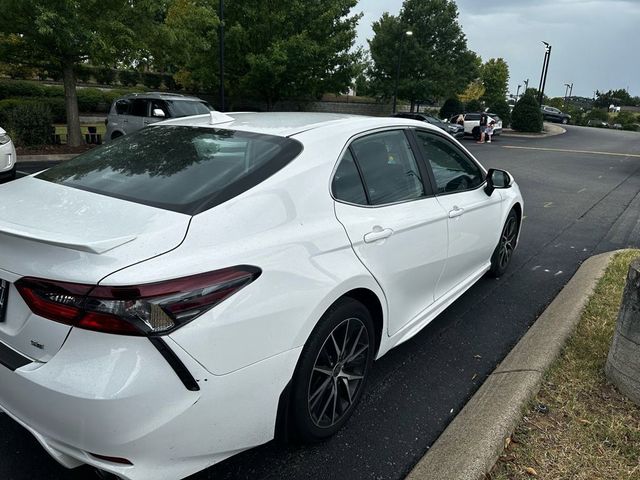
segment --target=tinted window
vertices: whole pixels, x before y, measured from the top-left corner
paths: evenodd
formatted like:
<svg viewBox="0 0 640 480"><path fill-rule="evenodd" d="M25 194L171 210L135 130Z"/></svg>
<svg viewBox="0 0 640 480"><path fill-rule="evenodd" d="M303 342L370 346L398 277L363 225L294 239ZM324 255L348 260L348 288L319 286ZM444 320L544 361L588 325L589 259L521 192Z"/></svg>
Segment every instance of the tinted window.
<svg viewBox="0 0 640 480"><path fill-rule="evenodd" d="M469 114L465 115L465 121L475 121L480 120L480 114Z"/></svg>
<svg viewBox="0 0 640 480"><path fill-rule="evenodd" d="M148 101L143 99L135 99L130 102L129 114L135 116L147 117L147 111Z"/></svg>
<svg viewBox="0 0 640 480"><path fill-rule="evenodd" d="M227 130L178 126L161 126L146 128L94 149L39 174L37 178L109 196L188 214L195 214L219 204L255 186L282 168L301 152L302 145L294 140L280 137Z"/></svg>
<svg viewBox="0 0 640 480"><path fill-rule="evenodd" d="M180 117L205 114L209 113L211 109L206 102L199 101L177 100L167 100L170 112L172 117Z"/></svg>
<svg viewBox="0 0 640 480"><path fill-rule="evenodd" d="M404 131L399 130L375 134L354 141L352 147L362 174L369 200L372 205L379 205L403 201L418 198L424 195L424 190L418 167Z"/></svg>
<svg viewBox="0 0 640 480"><path fill-rule="evenodd" d="M115 105L116 113L119 114L127 114L128 112L129 105L129 101L125 100L118 100Z"/></svg>
<svg viewBox="0 0 640 480"><path fill-rule="evenodd" d="M446 193L467 190L476 188L484 182L483 173L479 167L456 147L448 141L440 137L424 132L416 132L419 145L425 157L430 162L435 179L438 193Z"/></svg>
<svg viewBox="0 0 640 480"><path fill-rule="evenodd" d="M151 103L151 116L155 116L154 111L159 109L160 110L164 113L164 117L169 117L169 112L165 101L154 99L150 101Z"/></svg>
<svg viewBox="0 0 640 480"><path fill-rule="evenodd" d="M357 204L366 205L367 201L363 185L351 152L347 150L342 159L335 173L332 183L332 191L335 198L346 202Z"/></svg>

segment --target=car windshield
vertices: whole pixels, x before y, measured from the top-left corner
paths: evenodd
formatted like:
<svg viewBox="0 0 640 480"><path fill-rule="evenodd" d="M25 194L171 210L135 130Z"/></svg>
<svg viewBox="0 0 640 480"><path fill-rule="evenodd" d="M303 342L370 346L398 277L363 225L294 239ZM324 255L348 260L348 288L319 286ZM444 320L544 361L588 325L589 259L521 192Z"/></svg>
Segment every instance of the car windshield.
<svg viewBox="0 0 640 480"><path fill-rule="evenodd" d="M96 193L182 213L193 215L218 205L255 186L285 166L302 151L302 145L295 140L274 136L228 130L182 126L157 126L143 129L85 153L39 174L36 178Z"/></svg>
<svg viewBox="0 0 640 480"><path fill-rule="evenodd" d="M172 117L182 117L196 115L207 114L212 109L206 102L202 101L176 100L166 100Z"/></svg>

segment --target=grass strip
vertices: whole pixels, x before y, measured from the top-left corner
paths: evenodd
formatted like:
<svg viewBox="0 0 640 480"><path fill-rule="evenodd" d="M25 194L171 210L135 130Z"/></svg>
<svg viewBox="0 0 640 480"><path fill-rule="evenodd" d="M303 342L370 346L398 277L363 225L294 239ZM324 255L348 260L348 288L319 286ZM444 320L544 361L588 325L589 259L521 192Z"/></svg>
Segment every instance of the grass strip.
<svg viewBox="0 0 640 480"><path fill-rule="evenodd" d="M620 394L605 378L604 369L616 322L629 265L632 260L640 255L640 250L627 250L614 257L589 300L574 334L567 343L561 355L547 373L537 396L525 410L523 418L513 435L505 441L505 450L487 478L491 480L509 480L537 478L559 480L640 480L640 408Z"/></svg>

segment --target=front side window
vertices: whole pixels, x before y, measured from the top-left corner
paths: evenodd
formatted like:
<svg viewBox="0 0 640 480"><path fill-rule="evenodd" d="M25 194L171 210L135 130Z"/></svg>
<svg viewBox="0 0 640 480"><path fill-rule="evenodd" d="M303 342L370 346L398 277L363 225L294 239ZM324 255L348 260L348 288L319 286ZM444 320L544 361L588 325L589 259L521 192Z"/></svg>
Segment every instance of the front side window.
<svg viewBox="0 0 640 480"><path fill-rule="evenodd" d="M129 107L129 103L131 103L127 100L118 100L115 105L115 109L117 114L120 115L124 115L128 114Z"/></svg>
<svg viewBox="0 0 640 480"><path fill-rule="evenodd" d="M254 187L284 167L302 151L302 145L295 140L282 137L220 129L179 126L156 126L143 129L80 155L39 174L36 178L116 198L192 215L216 206Z"/></svg>
<svg viewBox="0 0 640 480"><path fill-rule="evenodd" d="M437 193L443 194L474 189L481 185L484 181L484 175L480 168L449 141L441 137L419 130L416 134L419 146L425 158L429 162L435 178Z"/></svg>
<svg viewBox="0 0 640 480"><path fill-rule="evenodd" d="M408 142L405 132L400 129L387 132L377 133L358 139L352 143L351 148L361 172L369 201L371 205L380 205L416 199L425 195L424 187L418 165Z"/></svg>

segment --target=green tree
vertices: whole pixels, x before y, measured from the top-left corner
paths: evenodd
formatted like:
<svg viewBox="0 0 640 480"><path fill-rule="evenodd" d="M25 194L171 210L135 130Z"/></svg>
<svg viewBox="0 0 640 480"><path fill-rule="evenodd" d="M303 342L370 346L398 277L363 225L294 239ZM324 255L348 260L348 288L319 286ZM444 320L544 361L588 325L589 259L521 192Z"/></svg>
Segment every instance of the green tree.
<svg viewBox="0 0 640 480"><path fill-rule="evenodd" d="M497 114L501 118L503 123L503 127L508 127L511 122L511 109L509 105L505 99L497 100L492 103L488 104L489 112Z"/></svg>
<svg viewBox="0 0 640 480"><path fill-rule="evenodd" d="M299 98L317 98L327 92L340 93L346 91L354 77L354 66L362 54L352 49L355 42L356 32L355 28L361 15L351 13L358 0L336 0L284 2L257 0L228 0L225 10L228 14L225 18L225 53L227 69L226 74L230 94L235 97L248 96L265 100L269 109L282 97Z"/></svg>
<svg viewBox="0 0 640 480"><path fill-rule="evenodd" d="M444 103L439 113L440 117L444 119L448 119L455 115L463 112L463 106L461 102L456 98L448 98Z"/></svg>
<svg viewBox="0 0 640 480"><path fill-rule="evenodd" d="M509 69L507 63L501 58L496 59L491 59L482 65L480 69L480 77L485 88L483 99L487 104L494 104L506 99L508 91Z"/></svg>
<svg viewBox="0 0 640 480"><path fill-rule="evenodd" d="M454 0L405 0L399 16L394 16L386 13L377 21L373 23L374 37L368 41L373 62L372 77L381 97L389 98L393 95L398 59L401 56L398 92L398 97L410 100L413 106L416 102L451 97L459 93L477 76L480 63L479 57L467 48L467 42L458 20L458 10ZM406 36L405 32L411 30L412 36Z"/></svg>
<svg viewBox="0 0 640 480"><path fill-rule="evenodd" d="M0 0L0 55L9 64L27 64L35 66L54 63L63 75L69 145L76 146L82 143L79 120L76 86L78 66L90 60L95 65L108 65L119 61L131 63L135 49L140 40L139 32L147 31L157 9L163 7L163 1L143 0L111 1L89 0Z"/></svg>
<svg viewBox="0 0 640 480"><path fill-rule="evenodd" d="M512 129L525 132L540 132L543 127L543 119L537 98L528 90L516 104L512 112L511 119Z"/></svg>

